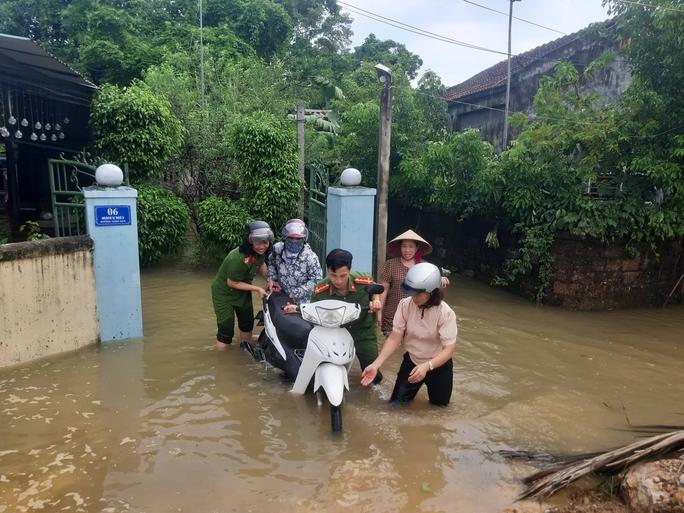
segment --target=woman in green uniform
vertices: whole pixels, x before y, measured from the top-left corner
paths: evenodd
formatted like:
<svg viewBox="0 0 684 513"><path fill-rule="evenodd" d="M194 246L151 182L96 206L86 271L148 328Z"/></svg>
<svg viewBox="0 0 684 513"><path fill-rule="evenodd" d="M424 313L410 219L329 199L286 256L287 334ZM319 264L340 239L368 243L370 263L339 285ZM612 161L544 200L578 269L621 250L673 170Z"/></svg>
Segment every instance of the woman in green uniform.
<svg viewBox="0 0 684 513"><path fill-rule="evenodd" d="M252 333L254 317L251 292L256 292L261 299L266 295L266 291L261 287L251 284L254 277L259 271L265 279L267 274L265 261L274 239L274 235L268 223L261 221L253 221L247 225L245 239L241 245L229 252L220 267L212 284L212 298L217 321L216 349L220 351L226 350L228 345L232 343L234 332L235 317L237 317L240 340L252 343Z"/></svg>

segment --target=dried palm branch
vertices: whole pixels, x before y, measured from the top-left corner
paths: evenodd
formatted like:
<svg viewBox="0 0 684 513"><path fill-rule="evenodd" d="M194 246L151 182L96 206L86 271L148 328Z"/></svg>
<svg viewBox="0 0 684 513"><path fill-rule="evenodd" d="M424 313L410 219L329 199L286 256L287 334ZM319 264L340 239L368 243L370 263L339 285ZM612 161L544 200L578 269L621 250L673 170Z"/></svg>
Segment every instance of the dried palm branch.
<svg viewBox="0 0 684 513"><path fill-rule="evenodd" d="M638 440L626 446L577 461L564 463L531 475L523 480L527 487L519 496L517 500L532 497L544 498L554 494L583 476L593 473L616 473L638 462L677 452L684 449L684 430L678 430Z"/></svg>

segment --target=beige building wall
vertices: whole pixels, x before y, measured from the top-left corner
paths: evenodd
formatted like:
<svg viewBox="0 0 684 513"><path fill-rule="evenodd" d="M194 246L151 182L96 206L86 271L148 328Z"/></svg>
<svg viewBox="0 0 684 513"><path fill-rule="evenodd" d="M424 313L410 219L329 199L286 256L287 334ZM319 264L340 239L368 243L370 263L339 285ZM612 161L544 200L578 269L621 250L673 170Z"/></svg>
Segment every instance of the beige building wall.
<svg viewBox="0 0 684 513"><path fill-rule="evenodd" d="M97 302L93 264L92 241L88 236L58 238L4 245L0 245L0 367L18 364L38 358L76 349L99 342L99 331L96 306Z"/></svg>

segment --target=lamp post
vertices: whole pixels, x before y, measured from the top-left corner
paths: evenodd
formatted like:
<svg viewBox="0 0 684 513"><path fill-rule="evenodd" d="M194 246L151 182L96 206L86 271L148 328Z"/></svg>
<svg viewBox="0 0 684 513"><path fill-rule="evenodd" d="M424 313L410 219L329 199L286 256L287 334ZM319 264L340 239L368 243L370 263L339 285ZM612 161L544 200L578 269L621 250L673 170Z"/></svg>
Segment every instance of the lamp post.
<svg viewBox="0 0 684 513"><path fill-rule="evenodd" d="M376 253L376 275L379 279L386 255L387 223L387 210L389 175L390 146L391 132L391 97L392 73L389 68L381 64L376 64L375 67L378 78L383 85L380 100L380 113L377 182L377 199L378 203L377 210Z"/></svg>
<svg viewBox="0 0 684 513"><path fill-rule="evenodd" d="M510 93L511 71L511 34L512 24L513 2L522 0L510 0L509 11L508 38L507 68L507 78L505 102L505 112L504 127L502 147L502 151L506 149L508 137L508 119L509 109Z"/></svg>

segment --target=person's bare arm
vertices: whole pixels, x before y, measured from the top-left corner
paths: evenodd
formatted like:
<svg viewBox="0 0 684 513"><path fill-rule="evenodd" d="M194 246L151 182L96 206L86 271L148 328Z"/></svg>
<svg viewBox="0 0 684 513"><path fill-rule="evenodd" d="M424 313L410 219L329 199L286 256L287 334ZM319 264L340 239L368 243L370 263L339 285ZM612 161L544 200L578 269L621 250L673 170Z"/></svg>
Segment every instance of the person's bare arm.
<svg viewBox="0 0 684 513"><path fill-rule="evenodd" d="M381 366L398 347L401 344L402 336L399 332L393 331L386 340L377 358L363 370L361 377L361 385L366 386L373 382Z"/></svg>
<svg viewBox="0 0 684 513"><path fill-rule="evenodd" d="M262 288L245 282L234 281L228 278L227 283L228 286L237 290L253 292L257 292L262 299L266 295L266 291Z"/></svg>
<svg viewBox="0 0 684 513"><path fill-rule="evenodd" d="M382 286L384 287L384 291L380 295L379 297L381 305L379 311L378 309L377 323L379 327L382 325L382 311L384 308L385 303L389 290L390 284L386 281L381 281Z"/></svg>

